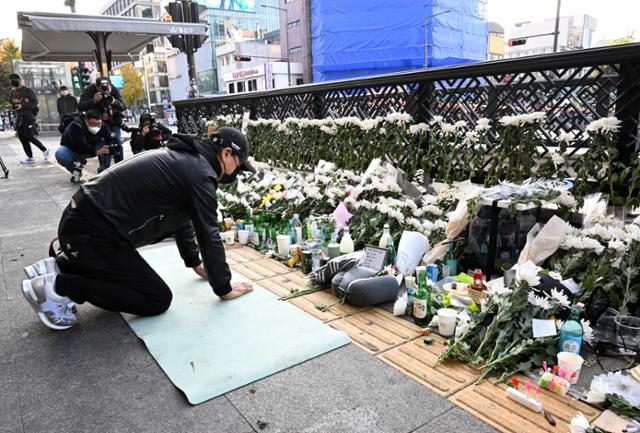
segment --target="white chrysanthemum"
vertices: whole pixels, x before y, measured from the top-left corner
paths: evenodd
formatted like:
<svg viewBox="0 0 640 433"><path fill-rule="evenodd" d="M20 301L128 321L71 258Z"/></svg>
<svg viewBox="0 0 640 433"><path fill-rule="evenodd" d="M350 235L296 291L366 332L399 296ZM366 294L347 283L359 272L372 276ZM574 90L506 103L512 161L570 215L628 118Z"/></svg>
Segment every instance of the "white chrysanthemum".
<svg viewBox="0 0 640 433"><path fill-rule="evenodd" d="M521 118L518 116L504 116L499 119L499 123L504 126L514 126L516 127L521 125Z"/></svg>
<svg viewBox="0 0 640 433"><path fill-rule="evenodd" d="M570 433L586 433L590 427L590 424L587 418L579 411L576 416L571 420L570 425Z"/></svg>
<svg viewBox="0 0 640 433"><path fill-rule="evenodd" d="M491 128L490 123L490 119L486 118L479 118L476 124L475 130L480 132L481 131L485 131L490 129Z"/></svg>
<svg viewBox="0 0 640 433"><path fill-rule="evenodd" d="M418 124L409 126L409 130L410 134L417 135L426 133L429 129L429 125L425 123L420 123Z"/></svg>
<svg viewBox="0 0 640 433"><path fill-rule="evenodd" d="M629 246L623 241L622 241L618 239L613 239L608 242L608 248L615 251L620 252L625 252L627 251Z"/></svg>
<svg viewBox="0 0 640 433"><path fill-rule="evenodd" d="M334 135L337 133L337 129L336 126L327 126L325 125L320 127L320 130L325 133L329 135Z"/></svg>
<svg viewBox="0 0 640 433"><path fill-rule="evenodd" d="M413 120L411 115L407 113L391 113L386 116L385 120L391 123L402 124L404 124L412 121Z"/></svg>
<svg viewBox="0 0 640 433"><path fill-rule="evenodd" d="M602 134L613 133L617 132L619 130L621 121L615 117L605 117L594 121L587 125L586 130L589 133L598 133Z"/></svg>
<svg viewBox="0 0 640 433"><path fill-rule="evenodd" d="M565 158L556 150L558 149L550 149L550 157L555 167L561 166L565 162Z"/></svg>
<svg viewBox="0 0 640 433"><path fill-rule="evenodd" d="M550 294L551 299L557 302L561 306L566 308L570 307L571 303L569 299L562 291L555 288L552 288Z"/></svg>
<svg viewBox="0 0 640 433"><path fill-rule="evenodd" d="M531 287L535 287L540 284L541 281L538 273L541 269L530 260L526 262L518 265L516 269L516 278L518 281L525 282Z"/></svg>
<svg viewBox="0 0 640 433"><path fill-rule="evenodd" d="M607 382L594 380L591 382L590 389L586 395L586 399L588 403L595 404L600 404L606 402L606 395L610 393Z"/></svg>
<svg viewBox="0 0 640 433"><path fill-rule="evenodd" d="M508 295L513 291L510 287L505 287L504 285L498 284L494 284L496 285L490 285L487 289L487 293L489 296L493 296L502 297Z"/></svg>
<svg viewBox="0 0 640 433"><path fill-rule="evenodd" d="M466 121L462 120L458 121L456 121L453 126L458 130L460 129L467 128L468 124Z"/></svg>
<svg viewBox="0 0 640 433"><path fill-rule="evenodd" d="M594 377L592 383L595 382L605 383L607 386L608 392L612 394L616 394L623 398L629 403L634 406L640 404L640 384L632 376L623 375L621 371L614 372L616 373L611 372Z"/></svg>
<svg viewBox="0 0 640 433"><path fill-rule="evenodd" d="M439 219L434 222L434 228L435 230L442 229L446 229L447 226L447 222L443 220Z"/></svg>
<svg viewBox="0 0 640 433"><path fill-rule="evenodd" d="M556 137L556 141L559 143L564 143L568 145L575 141L576 137L574 133L572 132L568 132L568 133L563 131Z"/></svg>
<svg viewBox="0 0 640 433"><path fill-rule="evenodd" d="M533 124L533 123L542 121L546 117L546 113L544 112L534 112L530 113L519 115L521 124Z"/></svg>
<svg viewBox="0 0 640 433"><path fill-rule="evenodd" d="M378 130L379 132L379 134L384 135L388 132L387 131L386 128L382 127Z"/></svg>
<svg viewBox="0 0 640 433"><path fill-rule="evenodd" d="M534 306L538 307L544 310L548 310L552 308L552 307L548 299L548 298L540 296L535 295L534 291L530 291L527 299L529 303L530 304Z"/></svg>
<svg viewBox="0 0 640 433"><path fill-rule="evenodd" d="M437 115L435 116L434 116L430 123L432 125L434 125L443 123L443 116Z"/></svg>
<svg viewBox="0 0 640 433"><path fill-rule="evenodd" d="M583 330L583 338L588 344L592 343L593 339L593 328L592 328L589 320L581 319L581 322Z"/></svg>
<svg viewBox="0 0 640 433"><path fill-rule="evenodd" d="M457 130L457 128L452 124L442 123L441 125L441 129L443 133L448 134L456 134Z"/></svg>
<svg viewBox="0 0 640 433"><path fill-rule="evenodd" d="M570 209L575 209L577 206L577 202L573 195L567 191L562 191L560 195L556 198L556 202L560 205L564 206Z"/></svg>
<svg viewBox="0 0 640 433"><path fill-rule="evenodd" d="M463 139L463 144L469 146L473 145L477 143L479 139L479 135L478 132L474 131L470 131L466 132L464 140Z"/></svg>
<svg viewBox="0 0 640 433"><path fill-rule="evenodd" d="M625 230L629 239L634 240L632 241L640 242L640 226L635 224L629 224L625 226Z"/></svg>
<svg viewBox="0 0 640 433"><path fill-rule="evenodd" d="M360 128L364 131L368 131L374 129L377 125L378 123L374 120L368 119L361 122L360 123Z"/></svg>

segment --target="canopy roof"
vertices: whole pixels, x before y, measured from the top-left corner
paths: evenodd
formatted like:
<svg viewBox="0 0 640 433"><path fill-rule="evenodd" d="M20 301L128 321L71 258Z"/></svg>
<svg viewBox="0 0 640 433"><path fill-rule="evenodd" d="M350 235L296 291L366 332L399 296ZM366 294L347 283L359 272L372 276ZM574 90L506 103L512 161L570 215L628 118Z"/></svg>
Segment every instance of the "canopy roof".
<svg viewBox="0 0 640 433"><path fill-rule="evenodd" d="M25 61L94 61L93 52L96 48L96 43L91 35L108 34L106 49L111 51L111 61L128 61L137 56L144 46L158 36L185 35L193 35L208 36L206 23L173 23L144 18L47 13L35 12L17 12L18 25L22 31L22 56Z"/></svg>

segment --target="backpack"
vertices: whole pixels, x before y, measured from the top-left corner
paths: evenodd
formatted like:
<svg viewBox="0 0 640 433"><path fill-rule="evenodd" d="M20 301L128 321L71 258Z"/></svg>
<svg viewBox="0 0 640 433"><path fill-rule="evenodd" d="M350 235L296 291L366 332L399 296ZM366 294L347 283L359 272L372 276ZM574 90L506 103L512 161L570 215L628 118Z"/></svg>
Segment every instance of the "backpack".
<svg viewBox="0 0 640 433"><path fill-rule="evenodd" d="M75 112L77 113L73 113L65 115L62 118L59 125L58 130L62 135L66 129L70 124L76 120L82 119L81 118L81 113Z"/></svg>

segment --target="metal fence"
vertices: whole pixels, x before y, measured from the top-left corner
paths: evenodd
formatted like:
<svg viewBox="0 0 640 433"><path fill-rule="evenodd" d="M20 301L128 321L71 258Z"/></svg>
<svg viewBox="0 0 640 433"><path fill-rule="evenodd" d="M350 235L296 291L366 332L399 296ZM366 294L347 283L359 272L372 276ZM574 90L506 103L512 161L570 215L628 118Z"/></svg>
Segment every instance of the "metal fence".
<svg viewBox="0 0 640 433"><path fill-rule="evenodd" d="M299 86L277 90L256 92L180 101L175 102L180 132L195 133L204 129L206 121L221 115L235 114L248 115L252 119L318 118L354 116L364 119L396 112L406 112L412 115L416 122L427 122L438 114L448 123L463 120L473 124L480 116L496 120L502 116L542 110L548 114L541 128L546 146L554 146L553 137L562 132L574 132L579 138L574 146L575 152L582 147L585 141L582 133L589 122L601 117L615 115L622 121L618 144L621 162L628 162L638 142L638 122L640 110L640 43L479 63Z"/></svg>

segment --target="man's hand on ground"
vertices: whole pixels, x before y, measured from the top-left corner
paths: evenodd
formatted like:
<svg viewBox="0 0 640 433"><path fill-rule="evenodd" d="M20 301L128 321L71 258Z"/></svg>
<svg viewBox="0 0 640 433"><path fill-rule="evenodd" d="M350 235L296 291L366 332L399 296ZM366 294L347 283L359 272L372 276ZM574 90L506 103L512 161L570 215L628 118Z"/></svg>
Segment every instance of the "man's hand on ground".
<svg viewBox="0 0 640 433"><path fill-rule="evenodd" d="M207 274L202 263L192 268L194 272L202 278L207 278Z"/></svg>
<svg viewBox="0 0 640 433"><path fill-rule="evenodd" d="M253 286L249 283L231 283L232 289L229 293L220 297L225 300L230 300L236 298L252 291L253 291Z"/></svg>

